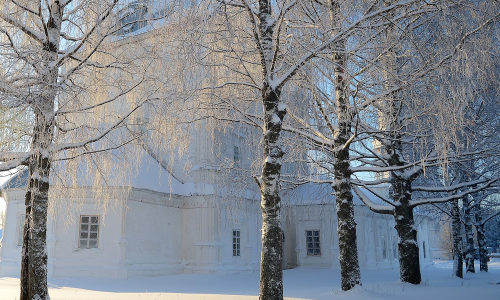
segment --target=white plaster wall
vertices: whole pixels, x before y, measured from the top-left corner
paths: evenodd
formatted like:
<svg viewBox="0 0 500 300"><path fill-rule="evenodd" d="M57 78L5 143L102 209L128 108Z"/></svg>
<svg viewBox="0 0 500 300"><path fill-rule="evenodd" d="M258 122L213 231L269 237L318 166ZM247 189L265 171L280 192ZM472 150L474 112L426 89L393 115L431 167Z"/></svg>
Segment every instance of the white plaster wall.
<svg viewBox="0 0 500 300"><path fill-rule="evenodd" d="M433 225L432 219L425 216L419 216L415 216L415 221L418 233L417 238L419 249L420 264L423 266L428 265L433 263L432 247L430 233L434 226ZM424 249L423 244L425 241L425 256L424 253Z"/></svg>
<svg viewBox="0 0 500 300"><path fill-rule="evenodd" d="M301 205L293 206L287 209L289 215L293 216L293 221L291 220L287 230L294 231L289 229L294 223L296 245L294 249L296 256L296 264L303 267L331 267L338 264L338 242L336 232L337 221L333 205L322 205L312 204L310 205ZM307 255L306 235L306 230L320 230L320 236L321 256L311 256ZM285 236L290 235L290 233L285 232Z"/></svg>
<svg viewBox="0 0 500 300"><path fill-rule="evenodd" d="M20 221L21 217L25 212L24 200L25 190L23 189L13 189L8 193L2 193L6 202L5 219L3 234L2 238L0 241L0 276L19 276L20 272L21 250L22 246L18 246L19 233L21 229Z"/></svg>
<svg viewBox="0 0 500 300"><path fill-rule="evenodd" d="M95 206L92 199L87 199L82 207L74 210L75 219L73 223L65 224L60 220L49 220L47 237L49 277L82 276L125 278L132 276L149 276L182 273L217 273L222 274L246 271L257 271L259 267L261 244L261 219L259 201L242 200L237 204L225 202L215 196L199 196L183 197L145 190L133 189L126 203L108 211L104 219L101 210ZM284 255L284 267L338 267L338 253L337 222L334 204L310 204L284 207L282 221L285 234ZM355 206L360 264L363 268L377 269L397 266L397 258L394 254L394 244L397 240L393 217L373 213L363 206ZM21 246L17 246L20 222L19 218L24 212L24 190L10 190L6 195L7 205L4 236L0 250L0 276L19 275ZM79 215L100 215L99 245L97 249L78 249ZM431 262L429 235L432 223L428 218L420 218L417 222L419 248L423 265ZM321 256L307 256L305 230L320 230ZM232 257L232 229L241 230L241 257ZM387 258L382 257L382 239L386 239ZM427 259L423 259L422 241L426 242Z"/></svg>
<svg viewBox="0 0 500 300"><path fill-rule="evenodd" d="M337 220L335 208L333 204L318 205L298 205L290 207L286 209L285 226L285 235L295 232L296 256L296 265L303 267L339 267L339 255L337 229ZM369 269L391 268L398 265L397 258L394 254L392 244L395 240L396 233L392 216L376 214L370 211L364 206L355 206L355 217L357 225L357 237L358 251L360 266ZM320 230L321 256L308 256L306 244L306 230ZM386 239L386 259L383 258L383 240ZM291 261L295 260L286 257L291 255L285 246L285 258Z"/></svg>
<svg viewBox="0 0 500 300"><path fill-rule="evenodd" d="M96 206L93 199L86 199L82 206L73 209L74 221L66 225L60 218L56 220L48 227L47 242L49 253L49 265L52 261L52 268L49 267L49 277L85 276L100 277L111 277L116 278L120 277L120 248L119 246L123 211L120 207L124 204L119 204L117 208L113 209L108 209L105 215L100 207ZM78 243L80 220L80 215L95 215L99 216L99 224L98 247L89 249L82 249L78 248Z"/></svg>
<svg viewBox="0 0 500 300"><path fill-rule="evenodd" d="M181 273L182 271L181 260L182 252L182 209L176 207L174 203L170 201L168 195L164 195L166 201L162 204L156 204L144 203L132 198L137 194L133 193L128 203L128 208L126 216L126 226L124 238L125 259L128 276L154 276Z"/></svg>
<svg viewBox="0 0 500 300"><path fill-rule="evenodd" d="M394 227L395 223L393 217L394 216L378 214L371 211L365 206L355 206L355 212L358 232L362 233L363 241L360 240L360 234L358 234L358 252L363 255L363 260L359 260L361 265L368 269L381 269L394 267L398 265L397 254L393 251L395 250L394 243L397 243L397 233ZM385 250L385 259L384 256L384 248Z"/></svg>
<svg viewBox="0 0 500 300"><path fill-rule="evenodd" d="M221 244L223 273L232 273L244 271L255 271L259 270L260 254L261 250L260 241L260 229L262 224L259 210L260 204L258 201L246 200L236 200L231 203L225 203L220 208L220 229L220 240ZM232 238L233 230L240 230L240 257L233 256L232 246Z"/></svg>

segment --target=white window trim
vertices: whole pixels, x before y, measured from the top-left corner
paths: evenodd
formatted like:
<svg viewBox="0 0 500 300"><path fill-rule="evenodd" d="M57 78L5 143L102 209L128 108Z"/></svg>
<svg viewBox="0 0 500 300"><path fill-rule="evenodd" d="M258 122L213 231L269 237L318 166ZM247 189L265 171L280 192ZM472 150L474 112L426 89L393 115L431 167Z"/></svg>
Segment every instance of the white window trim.
<svg viewBox="0 0 500 300"><path fill-rule="evenodd" d="M305 232L305 238L306 236L305 243L306 241L305 245L306 255L310 257L320 257L322 256L321 245L321 231L318 229L306 229ZM307 242L308 234L307 236L308 231L312 232L312 236L313 238L315 237L314 232L318 232L318 234L317 236L319 240L318 243L319 254L309 254L309 250L308 241ZM313 244L313 248L311 249L316 249Z"/></svg>
<svg viewBox="0 0 500 300"><path fill-rule="evenodd" d="M239 229L233 229L232 232L232 240L231 238L232 244L232 257L236 258L241 257L241 230ZM235 236L235 234L237 231L239 235ZM234 238L235 239L236 237L237 241L235 242ZM235 246L237 246L236 248L235 250Z"/></svg>
<svg viewBox="0 0 500 300"><path fill-rule="evenodd" d="M77 249L81 250L82 249L97 249L99 248L100 238L100 216L98 215L80 215L79 225L78 228L77 245ZM89 217L89 221L88 225L90 226L94 224L91 223L91 218L93 217L97 217L97 232L96 247L88 247L90 239L90 233L93 233L90 229L89 227L88 231L88 235L86 239L87 245L87 247L81 247L80 242L82 240L81 236L82 232L81 228L82 226L82 218L85 217Z"/></svg>

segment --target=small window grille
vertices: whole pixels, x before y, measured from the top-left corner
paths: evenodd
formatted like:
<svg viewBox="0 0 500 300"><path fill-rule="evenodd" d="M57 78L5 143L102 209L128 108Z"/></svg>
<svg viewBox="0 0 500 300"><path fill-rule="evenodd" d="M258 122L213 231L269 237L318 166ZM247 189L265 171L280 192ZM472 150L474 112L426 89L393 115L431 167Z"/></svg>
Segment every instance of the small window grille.
<svg viewBox="0 0 500 300"><path fill-rule="evenodd" d="M312 256L320 256L321 254L320 241L320 237L319 230L308 230L306 231L307 251L307 255Z"/></svg>
<svg viewBox="0 0 500 300"><path fill-rule="evenodd" d="M80 221L79 248L97 248L98 244L99 226L99 216L81 216Z"/></svg>
<svg viewBox="0 0 500 300"><path fill-rule="evenodd" d="M398 252L397 248L398 248L397 244L397 240L396 237L393 237L393 258L396 259L398 255L397 250Z"/></svg>
<svg viewBox="0 0 500 300"><path fill-rule="evenodd" d="M239 257L241 253L240 252L241 241L240 236L240 230L233 230L233 239L232 243L233 247L233 256L237 256Z"/></svg>
<svg viewBox="0 0 500 300"><path fill-rule="evenodd" d="M383 240L382 247L382 257L384 260L387 259L387 253L386 240L384 236L382 236Z"/></svg>
<svg viewBox="0 0 500 300"><path fill-rule="evenodd" d="M233 160L234 160L235 165L239 166L240 164L240 150L238 146L234 146Z"/></svg>

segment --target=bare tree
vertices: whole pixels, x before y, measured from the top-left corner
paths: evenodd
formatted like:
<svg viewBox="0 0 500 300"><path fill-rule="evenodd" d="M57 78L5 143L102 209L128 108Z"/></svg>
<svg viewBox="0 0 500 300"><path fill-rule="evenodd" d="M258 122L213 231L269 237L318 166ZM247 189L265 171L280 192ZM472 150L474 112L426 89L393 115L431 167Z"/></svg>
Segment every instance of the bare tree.
<svg viewBox="0 0 500 300"><path fill-rule="evenodd" d="M125 29L139 20L127 18L120 11L121 5L118 0L100 1L90 0L16 1L7 0L1 1L0 24L1 47L0 107L3 120L1 131L0 170L4 171L23 166L30 172L25 200L26 210L26 220L24 226L21 271L21 300L48 299L47 278L46 226L50 195L52 206L56 197L63 198L79 193L73 187L85 184L102 188L109 183L110 178L125 178L128 172L113 172L112 166L121 161L125 165L133 165L137 152L129 156L116 154L137 141L139 132L129 128L140 119L135 116L145 104L161 99L165 72L161 63L154 63L156 49L151 41L130 35L124 40ZM61 177L55 170L66 173Z"/></svg>
<svg viewBox="0 0 500 300"><path fill-rule="evenodd" d="M386 7L378 7L362 2L356 3L356 9L346 7L345 11L340 12L341 2L307 1L288 1L277 3L270 1L216 1L208 16L203 18L206 22L199 39L203 51L201 62L208 70L205 85L201 90L207 101L206 108L214 119L233 122L241 122L262 129L262 150L260 174L255 176L261 195L261 206L263 219L260 299L282 299L282 232L280 222L280 186L282 161L285 153L282 142L283 121L287 111L294 109L291 92L297 90L292 78L314 58L321 56L342 65L346 55L345 47L350 36L371 26L388 12L415 5L418 1L400 1ZM343 289L349 289L360 283L357 256L353 248L347 250L347 245L355 247L353 231L355 224L352 218L350 222L339 227L349 241L342 250L343 278ZM343 84L335 84L338 88L339 103L345 102L343 126L336 129L337 156L342 157L347 155L351 134L350 130L352 114L349 110ZM343 192L349 179L338 177L339 199L353 197ZM345 75L341 65L332 66L338 81ZM352 217L352 208L349 204L341 209L341 215ZM318 141L313 134L306 134L311 140ZM331 147L333 142L327 138L326 146ZM345 19L340 13L348 15ZM288 131L294 131L290 125ZM325 140L319 139L322 145ZM302 124L297 130L302 130Z"/></svg>
<svg viewBox="0 0 500 300"><path fill-rule="evenodd" d="M474 102L475 98L471 97L477 90L467 85L469 97L458 99L452 96L447 98L454 106L448 106L445 101L436 106L436 101L439 97L426 98L426 92L422 89L423 85L431 86L435 90L453 90L451 78L444 78L445 88L428 83L420 83L409 89L399 89L395 92L391 92L388 104L379 106L378 111L383 126L378 128L372 127L369 131L376 135L375 139L382 147L378 153L367 149L372 154L368 157L360 152L360 162L366 166L356 168L355 172L377 170L379 179L369 183L363 180L355 181L354 184L368 188L368 185L390 182L391 188L390 200L380 196L382 201L390 205L385 207L375 204L368 199L358 187L353 187L357 194L373 211L394 215L399 238L400 277L402 281L418 284L421 280L419 268L418 249L413 218L413 208L423 204L444 202L461 198L487 188L499 179L495 176L480 176L476 178L469 178L464 182L441 186L415 186L416 180L424 174L425 169L446 162L452 164L461 160L471 160L475 150L483 154L489 151L489 155L495 155L495 146L485 145L481 150L468 148L457 151L443 152L443 149L449 150L450 141L455 139L460 131L446 129L442 120L453 117L447 121L463 130L467 123L462 121L462 126L456 121L468 116L464 113ZM478 34L481 29L487 30L489 26L497 21L499 15L492 15L484 22L480 22L476 27L462 35L457 43L450 43L456 47L464 47L463 41L473 38L488 39L485 35ZM398 52L395 46L393 62L398 66L390 69L397 70L400 77L403 64L413 65L408 61L398 61L395 56L401 56L405 52ZM434 66L445 67L444 59L432 64L431 68L439 72ZM442 56L446 59L455 55L456 51L451 48L449 53ZM419 199L415 192L426 192L426 197ZM398 84L389 82L387 86L398 86ZM426 109L417 113L418 107ZM439 138L434 140L427 138L432 136ZM429 95L436 94L431 89ZM389 172L388 176L381 172ZM439 116L433 121L433 116ZM476 158L481 155L476 152ZM459 104L464 99L468 100Z"/></svg>

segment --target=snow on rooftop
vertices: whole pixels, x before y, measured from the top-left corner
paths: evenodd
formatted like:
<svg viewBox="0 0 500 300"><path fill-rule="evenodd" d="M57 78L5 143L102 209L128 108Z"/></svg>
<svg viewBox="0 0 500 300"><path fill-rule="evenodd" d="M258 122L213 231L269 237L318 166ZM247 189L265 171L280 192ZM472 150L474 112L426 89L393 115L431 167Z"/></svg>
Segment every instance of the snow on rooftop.
<svg viewBox="0 0 500 300"><path fill-rule="evenodd" d="M4 172L0 172L0 189L25 187L27 184L28 172L27 168L19 168Z"/></svg>
<svg viewBox="0 0 500 300"><path fill-rule="evenodd" d="M320 204L328 204L335 203L335 196L334 191L330 184L324 184L308 183L299 186L292 190L287 190L283 192L283 202L287 205L297 205ZM383 205L384 203L381 199L369 191L363 188L360 188L373 203ZM382 196L387 196L388 192L388 186L384 185L385 186L370 187L374 192ZM354 205L365 206L365 205L353 191L353 201Z"/></svg>
<svg viewBox="0 0 500 300"><path fill-rule="evenodd" d="M169 172L158 163L154 158L149 155L145 155L142 160L141 165L137 174L131 181L131 186L135 188L152 190L157 192L168 193L185 196L210 194L214 192L213 186L203 183L195 184L192 182L188 182L182 183Z"/></svg>

